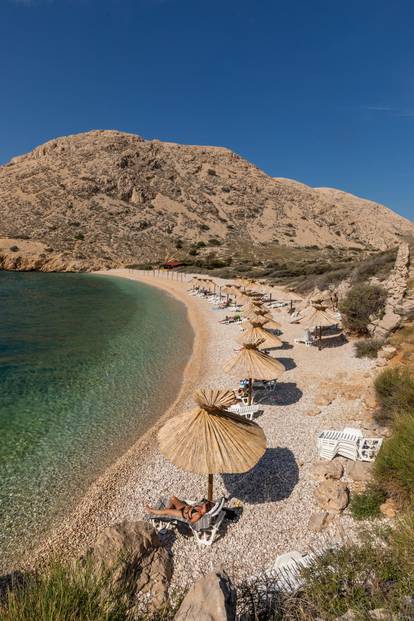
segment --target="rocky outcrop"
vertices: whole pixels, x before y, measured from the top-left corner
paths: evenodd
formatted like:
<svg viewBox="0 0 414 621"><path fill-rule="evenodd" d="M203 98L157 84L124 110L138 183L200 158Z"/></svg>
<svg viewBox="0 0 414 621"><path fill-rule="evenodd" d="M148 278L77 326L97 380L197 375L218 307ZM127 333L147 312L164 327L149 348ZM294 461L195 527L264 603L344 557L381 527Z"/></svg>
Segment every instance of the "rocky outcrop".
<svg viewBox="0 0 414 621"><path fill-rule="evenodd" d="M387 297L384 315L382 318L373 320L368 327L371 336L378 338L386 338L388 334L397 329L401 322L400 308L407 290L410 261L410 252L408 243L400 243L394 267L386 283L383 285L387 292Z"/></svg>
<svg viewBox="0 0 414 621"><path fill-rule="evenodd" d="M109 527L100 533L93 547L87 550L81 560L91 566L95 572L103 572L110 575L112 587L129 594L131 609L144 610L148 612L154 612L161 609L168 602L168 589L172 573L172 566L167 550L161 546L157 532L149 523L140 521L134 522L125 520L121 523Z"/></svg>
<svg viewBox="0 0 414 621"><path fill-rule="evenodd" d="M393 308L398 307L401 303L407 290L407 284L409 272L410 256L410 252L408 243L400 243L394 267L386 283L386 289L388 293L387 303Z"/></svg>
<svg viewBox="0 0 414 621"><path fill-rule="evenodd" d="M185 597L173 621L235 621L236 617L236 592L228 576L224 570L214 571L203 577L194 584Z"/></svg>
<svg viewBox="0 0 414 621"><path fill-rule="evenodd" d="M0 168L0 238L17 242L21 259L7 249L1 260L4 269L92 269L163 261L168 257L187 257L191 244L202 242L201 256L216 252L228 257L242 242L258 253L264 243L288 247L314 246L318 248L365 249L383 249L395 246L402 235L414 233L414 225L381 205L340 192L316 190L303 184L284 179L273 179L252 164L225 148L191 146L145 140L138 136L115 131L93 131L87 133L55 139ZM50 258L41 251L26 259L21 247L24 240L50 248Z"/></svg>

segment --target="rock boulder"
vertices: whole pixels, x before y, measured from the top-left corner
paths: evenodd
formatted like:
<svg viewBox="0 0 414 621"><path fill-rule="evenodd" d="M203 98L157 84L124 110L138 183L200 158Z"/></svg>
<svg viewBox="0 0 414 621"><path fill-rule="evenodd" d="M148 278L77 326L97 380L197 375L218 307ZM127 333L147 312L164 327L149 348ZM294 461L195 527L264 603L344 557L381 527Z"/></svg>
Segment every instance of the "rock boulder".
<svg viewBox="0 0 414 621"><path fill-rule="evenodd" d="M315 463L312 467L311 473L314 479L321 480L334 479L338 480L342 477L344 469L342 463L336 459L331 461L323 461Z"/></svg>
<svg viewBox="0 0 414 621"><path fill-rule="evenodd" d="M312 514L308 523L308 529L313 532L320 532L326 528L331 523L333 515L326 511L322 511Z"/></svg>
<svg viewBox="0 0 414 621"><path fill-rule="evenodd" d="M315 491L315 497L321 509L330 512L341 512L347 507L349 500L349 491L346 483L330 479L321 482Z"/></svg>
<svg viewBox="0 0 414 621"><path fill-rule="evenodd" d="M112 586L128 591L130 598L131 609L138 608L143 604L151 612L157 611L168 602L168 589L172 573L171 563L167 550L161 547L158 535L154 527L143 521L125 521L109 527L100 533L94 545L86 551L81 560L90 564L95 572L109 572Z"/></svg>
<svg viewBox="0 0 414 621"><path fill-rule="evenodd" d="M234 621L236 617L236 595L235 590L228 576L224 570L218 570L210 573L198 580L192 587L185 597L173 621Z"/></svg>
<svg viewBox="0 0 414 621"><path fill-rule="evenodd" d="M355 461L347 464L346 473L349 478L353 481L364 482L368 482L372 477L372 470L373 468L371 463L367 462Z"/></svg>

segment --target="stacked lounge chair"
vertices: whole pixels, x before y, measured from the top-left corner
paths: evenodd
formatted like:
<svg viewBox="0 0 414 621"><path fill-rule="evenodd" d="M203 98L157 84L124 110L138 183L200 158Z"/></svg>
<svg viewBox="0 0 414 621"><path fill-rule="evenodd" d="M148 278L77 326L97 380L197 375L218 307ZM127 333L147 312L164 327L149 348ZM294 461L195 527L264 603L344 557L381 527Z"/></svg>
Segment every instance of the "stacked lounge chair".
<svg viewBox="0 0 414 621"><path fill-rule="evenodd" d="M382 444L382 439L378 438L364 438L360 429L347 427L342 430L344 431L326 430L321 432L318 436L317 441L317 445L320 456L325 459L331 460L338 455L352 460L373 461L375 458Z"/></svg>

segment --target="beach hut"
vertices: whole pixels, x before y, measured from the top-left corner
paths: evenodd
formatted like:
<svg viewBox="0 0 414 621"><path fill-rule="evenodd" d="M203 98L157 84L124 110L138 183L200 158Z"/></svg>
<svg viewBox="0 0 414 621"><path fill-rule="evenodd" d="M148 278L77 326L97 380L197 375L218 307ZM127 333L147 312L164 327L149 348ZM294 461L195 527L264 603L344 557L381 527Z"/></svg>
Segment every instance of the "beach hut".
<svg viewBox="0 0 414 621"><path fill-rule="evenodd" d="M266 449L266 440L263 430L257 424L238 415L225 410L236 401L233 391L205 389L195 392L196 408L188 412L172 417L158 433L159 448L162 454L177 467L194 473L208 476L208 500L213 501L213 474L243 473L251 469L263 455Z"/></svg>
<svg viewBox="0 0 414 621"><path fill-rule="evenodd" d="M241 348L230 360L226 362L223 368L226 373L237 373L240 377L248 379L248 403L251 405L253 393L253 380L274 380L279 378L286 369L281 362L258 350L261 341L254 343L243 343Z"/></svg>

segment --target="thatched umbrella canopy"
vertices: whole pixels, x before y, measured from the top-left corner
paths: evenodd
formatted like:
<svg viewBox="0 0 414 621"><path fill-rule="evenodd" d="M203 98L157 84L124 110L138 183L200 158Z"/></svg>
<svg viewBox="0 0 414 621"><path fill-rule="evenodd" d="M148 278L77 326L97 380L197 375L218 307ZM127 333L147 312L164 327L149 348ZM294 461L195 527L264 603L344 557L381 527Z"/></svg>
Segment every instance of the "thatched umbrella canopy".
<svg viewBox="0 0 414 621"><path fill-rule="evenodd" d="M225 410L236 401L233 391L205 389L195 392L196 409L173 417L162 428L158 434L159 447L162 454L177 467L195 473L208 475L208 499L212 501L212 474L225 473L242 473L248 471L259 461L266 449L266 440L263 430L255 423Z"/></svg>
<svg viewBox="0 0 414 621"><path fill-rule="evenodd" d="M246 304L244 306L244 311L253 312L262 311L267 314L268 314L268 309L264 307L263 302L257 300L251 299L250 300L246 300Z"/></svg>
<svg viewBox="0 0 414 621"><path fill-rule="evenodd" d="M249 404L251 404L252 398L252 384L254 379L265 380L271 380L278 379L285 370L285 367L277 360L258 350L258 346L261 344L260 341L255 343L244 343L239 351L230 360L226 362L223 368L226 373L237 373L242 377L248 378L249 382Z"/></svg>
<svg viewBox="0 0 414 621"><path fill-rule="evenodd" d="M256 312L247 314L247 318L250 322L260 324L266 329L278 329L282 326L276 321L268 313Z"/></svg>
<svg viewBox="0 0 414 621"><path fill-rule="evenodd" d="M283 345L283 342L275 335L268 331L259 323L249 322L244 332L237 338L237 342L241 344L257 344L258 347L263 348L268 348L279 347Z"/></svg>
<svg viewBox="0 0 414 621"><path fill-rule="evenodd" d="M305 328L319 328L319 349L321 349L322 331L324 327L331 326L338 323L338 319L333 312L325 308L325 306L320 304L311 304L305 308L298 320Z"/></svg>

